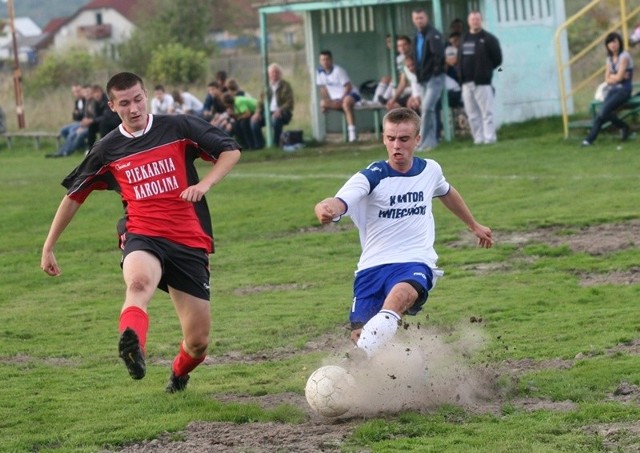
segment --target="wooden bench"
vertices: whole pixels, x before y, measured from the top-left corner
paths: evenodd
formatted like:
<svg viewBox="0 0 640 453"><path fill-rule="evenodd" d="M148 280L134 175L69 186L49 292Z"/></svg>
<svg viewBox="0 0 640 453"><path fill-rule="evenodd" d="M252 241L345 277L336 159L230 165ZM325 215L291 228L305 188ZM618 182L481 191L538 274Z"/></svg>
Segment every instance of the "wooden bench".
<svg viewBox="0 0 640 453"><path fill-rule="evenodd" d="M354 107L354 117L358 112L367 111L372 112L373 116L375 138L379 141L381 134L381 112L383 112L382 117L387 111L386 106L376 102L368 101L359 101ZM348 142L348 127L345 115L340 111L334 110L342 115L342 132L344 141Z"/></svg>
<svg viewBox="0 0 640 453"><path fill-rule="evenodd" d="M40 150L41 140L44 139L56 139L58 146L60 146L62 141L62 137L56 132L34 131L23 131L19 132L6 132L0 135L5 138L7 142L7 147L11 149L15 138L24 138L33 139L36 150Z"/></svg>

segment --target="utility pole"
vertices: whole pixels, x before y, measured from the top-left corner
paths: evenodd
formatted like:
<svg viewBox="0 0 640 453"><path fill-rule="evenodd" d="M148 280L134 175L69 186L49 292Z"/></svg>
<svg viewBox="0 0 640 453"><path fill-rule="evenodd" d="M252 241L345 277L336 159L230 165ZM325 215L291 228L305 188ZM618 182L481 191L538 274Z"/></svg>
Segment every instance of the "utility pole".
<svg viewBox="0 0 640 453"><path fill-rule="evenodd" d="M14 64L13 76L16 104L16 111L19 129L25 129L25 123L22 88L21 83L21 75L15 26L15 13L13 0L7 0L8 13L12 37Z"/></svg>

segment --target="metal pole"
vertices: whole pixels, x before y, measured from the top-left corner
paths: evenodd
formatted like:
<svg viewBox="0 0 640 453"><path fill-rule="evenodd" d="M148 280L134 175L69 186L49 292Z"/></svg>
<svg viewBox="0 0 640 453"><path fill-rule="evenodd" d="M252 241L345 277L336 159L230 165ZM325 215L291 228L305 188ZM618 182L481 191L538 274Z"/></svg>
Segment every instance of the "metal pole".
<svg viewBox="0 0 640 453"><path fill-rule="evenodd" d="M272 126L272 122L270 110L270 100L268 94L269 85L268 70L269 61L268 52L268 40L267 19L266 14L261 12L259 17L261 37L262 73L263 92L264 96L261 102L263 109L263 116L265 123L265 131L266 135L265 139L266 143L266 147L279 146L274 141ZM275 97L275 92L271 94Z"/></svg>
<svg viewBox="0 0 640 453"><path fill-rule="evenodd" d="M13 0L8 0L7 3L9 20L11 29L14 61L14 68L13 75L16 105L16 111L18 122L18 129L25 129L25 122L22 90L21 83L21 76L15 26L15 14Z"/></svg>

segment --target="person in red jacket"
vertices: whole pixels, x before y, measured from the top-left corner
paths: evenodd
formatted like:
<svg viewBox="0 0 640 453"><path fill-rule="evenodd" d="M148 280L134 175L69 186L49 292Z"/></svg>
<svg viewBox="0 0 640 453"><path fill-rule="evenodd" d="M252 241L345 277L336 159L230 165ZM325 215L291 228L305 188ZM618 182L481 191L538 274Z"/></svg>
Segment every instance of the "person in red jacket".
<svg viewBox="0 0 640 453"><path fill-rule="evenodd" d="M210 321L210 283L209 254L214 251L211 221L205 194L228 174L240 158L240 147L233 139L201 118L190 115L152 115L147 110L148 98L142 79L134 73L123 72L112 76L107 85L110 109L118 114L123 123L96 143L80 164L62 182L67 191L56 212L42 250L41 267L49 276L60 276L61 270L54 255L56 242L91 192L95 190L113 190L121 196L125 214L117 227L122 255L121 265L126 288L125 297L119 320L119 354L133 379L142 379L146 374L145 353L149 318L147 313L149 303L157 287L169 293L177 313L184 337L173 363L166 391L172 393L186 388L190 372L204 361L209 341ZM211 169L200 179L193 163L198 158L213 162Z"/></svg>

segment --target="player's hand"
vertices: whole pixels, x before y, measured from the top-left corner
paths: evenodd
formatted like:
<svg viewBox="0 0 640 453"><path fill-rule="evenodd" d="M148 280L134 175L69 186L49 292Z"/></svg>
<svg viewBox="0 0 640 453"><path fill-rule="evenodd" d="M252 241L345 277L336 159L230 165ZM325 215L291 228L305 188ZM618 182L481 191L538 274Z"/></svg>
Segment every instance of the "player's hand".
<svg viewBox="0 0 640 453"><path fill-rule="evenodd" d="M325 224L331 223L334 219L340 217L341 213L336 212L329 203L325 200L319 202L315 207L315 212L316 216L320 222L320 223Z"/></svg>
<svg viewBox="0 0 640 453"><path fill-rule="evenodd" d="M492 233L491 229L479 224L474 228L473 232L478 239L478 243L480 247L485 248L491 248L493 244L493 240Z"/></svg>
<svg viewBox="0 0 640 453"><path fill-rule="evenodd" d="M57 276L61 274L61 270L57 263L57 261L53 253L54 252L47 252L43 251L41 259L41 269L46 273L51 276Z"/></svg>
<svg viewBox="0 0 640 453"><path fill-rule="evenodd" d="M191 202L197 202L201 200L209 188L199 182L198 184L191 186L186 189L180 194L180 198L186 201Z"/></svg>

